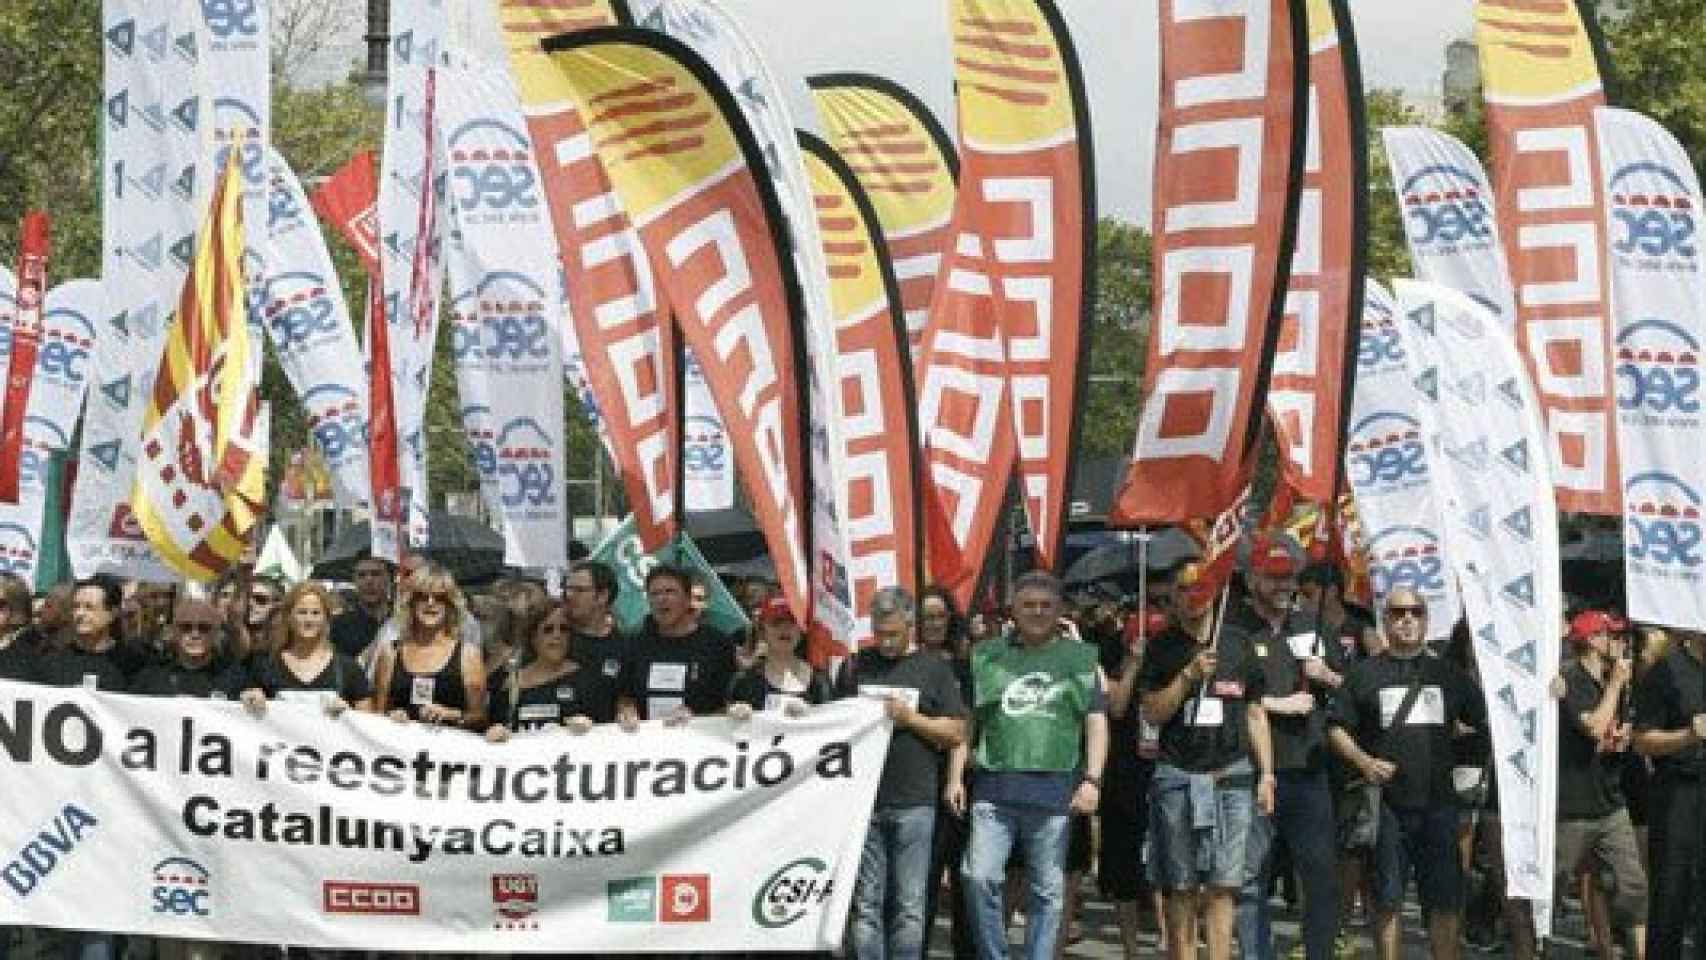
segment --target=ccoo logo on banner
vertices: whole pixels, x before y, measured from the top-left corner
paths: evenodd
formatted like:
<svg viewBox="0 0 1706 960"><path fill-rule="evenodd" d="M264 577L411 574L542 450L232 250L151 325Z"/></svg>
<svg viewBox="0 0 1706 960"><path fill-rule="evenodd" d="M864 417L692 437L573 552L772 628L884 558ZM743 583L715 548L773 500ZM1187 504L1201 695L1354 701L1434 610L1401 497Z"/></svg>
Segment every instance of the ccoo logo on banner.
<svg viewBox="0 0 1706 960"><path fill-rule="evenodd" d="M1628 613L1636 619L1706 630L1706 570L1702 569L1700 481L1706 474L1706 455L1699 440L1702 423L1702 342L1706 335L1706 277L1699 252L1700 185L1687 153L1668 131L1648 118L1629 111L1603 108L1594 111L1608 206L1606 225L1616 332L1614 354L1618 425L1618 452L1623 468L1625 570Z"/></svg>
<svg viewBox="0 0 1706 960"><path fill-rule="evenodd" d="M1502 319L1464 295L1432 284L1398 281L1401 332L1416 393L1437 407L1428 443L1445 454L1433 460L1450 568L1439 572L1459 582L1483 689L1490 692L1488 709L1510 896L1537 901L1538 923L1549 923L1553 882L1558 706L1547 690L1560 654L1559 624L1562 610L1556 516L1542 414L1513 339Z"/></svg>

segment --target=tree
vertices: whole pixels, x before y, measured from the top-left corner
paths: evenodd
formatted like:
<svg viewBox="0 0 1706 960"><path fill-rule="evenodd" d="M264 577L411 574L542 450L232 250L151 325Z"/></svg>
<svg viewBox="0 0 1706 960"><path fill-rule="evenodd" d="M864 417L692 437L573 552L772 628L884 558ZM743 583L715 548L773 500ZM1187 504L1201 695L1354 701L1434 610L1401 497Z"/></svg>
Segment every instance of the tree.
<svg viewBox="0 0 1706 960"><path fill-rule="evenodd" d="M1365 95L1368 134L1369 220L1366 244L1368 276L1389 285L1392 278L1409 276L1412 270L1402 212L1398 206L1390 167L1380 133L1383 127L1418 125L1425 122L1418 112L1404 102L1401 94L1394 90L1372 90Z"/></svg>
<svg viewBox="0 0 1706 960"><path fill-rule="evenodd" d="M1706 5L1697 0L1627 0L1623 14L1602 17L1602 25L1614 67L1614 76L1606 78L1612 104L1641 112L1659 122L1681 141L1698 171L1706 169L1706 59L1701 52L1701 38L1706 36Z"/></svg>
<svg viewBox="0 0 1706 960"><path fill-rule="evenodd" d="M1151 268L1152 243L1148 231L1126 222L1104 217L1098 224L1096 256L1096 310L1083 334L1087 340L1086 352L1090 367L1084 395L1080 400L1081 416L1079 456L1092 459L1129 456L1136 433L1137 412L1148 343L1150 306L1153 295Z"/></svg>

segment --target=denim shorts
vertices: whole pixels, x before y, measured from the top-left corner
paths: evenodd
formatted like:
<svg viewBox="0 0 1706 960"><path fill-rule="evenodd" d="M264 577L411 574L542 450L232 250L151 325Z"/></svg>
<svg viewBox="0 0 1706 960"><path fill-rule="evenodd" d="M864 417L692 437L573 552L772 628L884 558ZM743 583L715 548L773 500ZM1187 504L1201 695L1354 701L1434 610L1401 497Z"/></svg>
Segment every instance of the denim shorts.
<svg viewBox="0 0 1706 960"><path fill-rule="evenodd" d="M1395 808L1382 803L1381 818L1375 852L1374 898L1379 909L1395 909L1402 904L1411 869L1415 870L1420 906L1431 911L1456 912L1461 911L1466 883L1457 844L1458 807L1454 804L1412 810Z"/></svg>
<svg viewBox="0 0 1706 960"><path fill-rule="evenodd" d="M1165 764L1157 766L1151 789L1148 872L1151 887L1164 892L1196 889L1201 886L1237 891L1245 882L1248 841L1255 815L1253 770L1243 759L1215 774L1212 786L1192 775Z"/></svg>

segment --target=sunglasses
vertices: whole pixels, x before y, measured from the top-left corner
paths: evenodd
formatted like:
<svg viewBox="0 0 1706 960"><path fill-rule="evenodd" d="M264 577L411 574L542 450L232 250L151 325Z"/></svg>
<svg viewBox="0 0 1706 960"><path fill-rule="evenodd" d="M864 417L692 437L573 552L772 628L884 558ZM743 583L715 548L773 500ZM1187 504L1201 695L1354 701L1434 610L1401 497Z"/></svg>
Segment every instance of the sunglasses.
<svg viewBox="0 0 1706 960"><path fill-rule="evenodd" d="M180 633L212 633L218 628L217 624L209 622L176 622L175 627Z"/></svg>
<svg viewBox="0 0 1706 960"><path fill-rule="evenodd" d="M1426 606L1391 606L1386 609L1388 617L1394 619L1409 617L1420 619L1426 616Z"/></svg>
<svg viewBox="0 0 1706 960"><path fill-rule="evenodd" d="M257 593L249 595L249 601L251 605L257 605L266 606L271 605L276 601L271 595L263 593Z"/></svg>
<svg viewBox="0 0 1706 960"><path fill-rule="evenodd" d="M414 594L411 599L412 603L424 603L430 601L443 605L447 605L451 602L451 598L450 594L442 592L425 592Z"/></svg>

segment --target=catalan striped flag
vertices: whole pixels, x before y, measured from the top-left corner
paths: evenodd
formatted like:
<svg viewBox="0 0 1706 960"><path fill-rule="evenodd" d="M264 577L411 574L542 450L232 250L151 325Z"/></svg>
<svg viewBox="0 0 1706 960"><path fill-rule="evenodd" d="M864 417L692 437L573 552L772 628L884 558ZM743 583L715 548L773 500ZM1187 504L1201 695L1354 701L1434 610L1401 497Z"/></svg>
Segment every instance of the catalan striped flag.
<svg viewBox="0 0 1706 960"><path fill-rule="evenodd" d="M264 496L266 418L246 315L241 175L237 164L228 161L198 239L193 269L187 278L145 413L133 509L149 541L168 564L189 579L210 582L239 560L257 522Z"/></svg>

